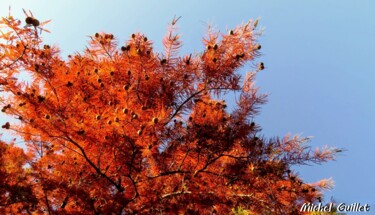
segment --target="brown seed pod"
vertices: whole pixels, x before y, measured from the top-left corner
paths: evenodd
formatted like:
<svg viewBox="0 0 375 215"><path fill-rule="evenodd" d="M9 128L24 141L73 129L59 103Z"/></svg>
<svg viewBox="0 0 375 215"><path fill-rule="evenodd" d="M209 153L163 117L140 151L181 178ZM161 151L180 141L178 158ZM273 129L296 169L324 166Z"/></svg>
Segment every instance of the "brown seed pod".
<svg viewBox="0 0 375 215"><path fill-rule="evenodd" d="M255 47L256 50L260 50L261 49L261 45L260 44L256 44Z"/></svg>
<svg viewBox="0 0 375 215"><path fill-rule="evenodd" d="M48 119L46 120L50 119L50 115L48 114L46 114L45 117L45 119Z"/></svg>
<svg viewBox="0 0 375 215"><path fill-rule="evenodd" d="M135 113L133 113L132 116L133 119L137 119L138 117L139 116Z"/></svg>
<svg viewBox="0 0 375 215"><path fill-rule="evenodd" d="M217 50L218 46L216 43L213 47L214 50Z"/></svg>
<svg viewBox="0 0 375 215"><path fill-rule="evenodd" d="M132 70L128 70L127 74L130 76L132 72L130 71Z"/></svg>
<svg viewBox="0 0 375 215"><path fill-rule="evenodd" d="M157 124L159 120L157 117L154 117L152 120L154 124Z"/></svg>
<svg viewBox="0 0 375 215"><path fill-rule="evenodd" d="M124 85L123 88L124 90L128 91L130 87L130 85L128 84L126 85Z"/></svg>
<svg viewBox="0 0 375 215"><path fill-rule="evenodd" d="M142 129L141 129L137 131L137 133L139 136L142 135Z"/></svg>
<svg viewBox="0 0 375 215"><path fill-rule="evenodd" d="M2 128L7 129L11 128L10 127L10 123L8 122L6 122L3 126L2 124Z"/></svg>
<svg viewBox="0 0 375 215"><path fill-rule="evenodd" d="M133 33L131 36L132 39L135 39L136 35Z"/></svg>
<svg viewBox="0 0 375 215"><path fill-rule="evenodd" d="M22 118L24 117L20 116L17 118L22 121L24 119Z"/></svg>
<svg viewBox="0 0 375 215"><path fill-rule="evenodd" d="M259 20L257 19L256 19L253 24L253 27L256 28L258 24Z"/></svg>
<svg viewBox="0 0 375 215"><path fill-rule="evenodd" d="M230 30L229 33L229 35L234 35L234 31L232 30Z"/></svg>
<svg viewBox="0 0 375 215"><path fill-rule="evenodd" d="M241 55L240 54L236 54L235 59L236 57L237 62L241 57L240 58Z"/></svg>
<svg viewBox="0 0 375 215"><path fill-rule="evenodd" d="M147 82L150 78L146 73L145 78L145 79Z"/></svg>
<svg viewBox="0 0 375 215"><path fill-rule="evenodd" d="M34 18L32 17L26 17L25 22L27 23L25 24L31 25L33 22Z"/></svg>
<svg viewBox="0 0 375 215"><path fill-rule="evenodd" d="M123 111L124 114L128 114L129 110L126 108L124 108Z"/></svg>
<svg viewBox="0 0 375 215"><path fill-rule="evenodd" d="M77 131L78 136L79 135L83 135L85 132L85 130L81 129L82 130Z"/></svg>
<svg viewBox="0 0 375 215"><path fill-rule="evenodd" d="M114 76L115 72L113 71L111 71L110 74L112 76Z"/></svg>
<svg viewBox="0 0 375 215"><path fill-rule="evenodd" d="M96 117L96 120L100 120L101 118L101 116L100 115L96 115L95 119Z"/></svg>
<svg viewBox="0 0 375 215"><path fill-rule="evenodd" d="M265 63L261 62L258 67L259 70L263 70L264 68L264 64Z"/></svg>
<svg viewBox="0 0 375 215"><path fill-rule="evenodd" d="M144 42L147 42L148 38L146 37L143 38Z"/></svg>
<svg viewBox="0 0 375 215"><path fill-rule="evenodd" d="M95 33L95 37L98 38L100 36L99 33Z"/></svg>
<svg viewBox="0 0 375 215"><path fill-rule="evenodd" d="M38 102L41 103L44 101L45 101L45 97L44 97L40 95L36 98L38 98Z"/></svg>
<svg viewBox="0 0 375 215"><path fill-rule="evenodd" d="M160 61L161 65L163 65L168 61L165 59L163 59Z"/></svg>
<svg viewBox="0 0 375 215"><path fill-rule="evenodd" d="M34 18L33 19L31 23L34 27L38 27L40 24L39 20L38 20Z"/></svg>

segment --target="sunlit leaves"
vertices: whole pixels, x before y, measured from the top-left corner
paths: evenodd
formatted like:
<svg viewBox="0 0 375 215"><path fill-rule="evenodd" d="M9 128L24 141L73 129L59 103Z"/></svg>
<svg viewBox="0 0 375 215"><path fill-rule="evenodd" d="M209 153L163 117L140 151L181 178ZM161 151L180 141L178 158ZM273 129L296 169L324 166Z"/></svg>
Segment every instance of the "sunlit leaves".
<svg viewBox="0 0 375 215"><path fill-rule="evenodd" d="M260 33L255 30L257 21L241 25L224 34L210 30L203 40L204 49L201 53L178 56L182 45L181 36L175 31L178 18L173 20L163 41L164 50L161 54L153 50L153 41L141 33L132 33L127 41L119 43L113 34L99 32L89 37L90 41L84 52L71 55L65 60L59 55L58 47L44 44L37 29L46 23L37 23L32 14L25 12L28 26L24 29L16 19L4 18L1 22L1 62L0 87L2 91L2 113L18 119L20 123L6 122L1 126L4 131L13 131L23 139L27 147L26 154L12 145L3 144L1 157L7 160L0 167L5 180L18 180L24 191L9 186L6 191L0 190L2 205L9 201L7 191L18 200L6 206L7 212L17 208L24 213L99 214L146 214L169 213L228 214L232 211L238 213L291 213L304 201L317 201L321 198L321 191L332 186L327 180L314 184L305 183L291 168L293 164L319 163L334 159L339 150L326 148L313 152L306 146L307 138L293 137L266 139L260 135L260 124L253 122L260 105L265 103L266 95L259 94L254 82L256 73L266 68L263 63L254 63L254 71L248 73L242 81L239 68L258 57L261 47L256 41ZM237 104L231 109L222 96L228 92L238 92ZM29 83L18 81L17 76L22 71L32 76ZM21 182L17 178L28 179Z"/></svg>

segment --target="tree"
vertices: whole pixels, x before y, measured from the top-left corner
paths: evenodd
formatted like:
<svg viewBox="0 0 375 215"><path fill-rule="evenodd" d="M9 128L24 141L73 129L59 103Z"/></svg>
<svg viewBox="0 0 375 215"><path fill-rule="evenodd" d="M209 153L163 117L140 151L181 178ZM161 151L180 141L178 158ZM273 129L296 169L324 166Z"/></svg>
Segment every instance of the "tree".
<svg viewBox="0 0 375 215"><path fill-rule="evenodd" d="M111 34L97 33L92 36L88 47L84 52L71 55L65 61L59 54L59 48L44 43L40 33L45 22L41 22L26 12L26 28L20 20L10 16L1 19L0 81L4 114L16 118L19 122L7 122L1 127L21 138L27 146L26 155L11 145L1 144L3 148L10 147L23 155L4 158L17 164L18 174L28 178L19 185L27 188L27 193L16 201L9 201L9 195L19 192L6 186L8 194L1 193L0 211L18 210L18 213L79 214L212 214L226 214L238 211L260 214L284 214L297 213L303 202L322 201L322 190L332 187L331 181L323 180L316 183L306 183L290 168L294 165L325 162L334 159L340 149L331 148L313 150L305 143L310 139L297 136L268 139L260 135L261 128L254 120L260 105L266 103L266 96L259 93L254 84L255 75L265 67L261 62L255 71L247 73L243 81L238 70L248 62L253 62L259 54L257 22L250 21L231 30L226 34L209 30L203 41L206 48L202 53L179 57L178 52L182 45L180 37L175 31L177 19L173 19L163 40L164 52L160 53L153 50L152 43L144 34L136 33L118 49L118 40ZM228 92L240 92L234 111L228 111L223 95ZM28 73L33 77L30 83L18 80L19 73ZM4 174L2 182L13 175ZM2 162L2 168L7 169L7 164Z"/></svg>

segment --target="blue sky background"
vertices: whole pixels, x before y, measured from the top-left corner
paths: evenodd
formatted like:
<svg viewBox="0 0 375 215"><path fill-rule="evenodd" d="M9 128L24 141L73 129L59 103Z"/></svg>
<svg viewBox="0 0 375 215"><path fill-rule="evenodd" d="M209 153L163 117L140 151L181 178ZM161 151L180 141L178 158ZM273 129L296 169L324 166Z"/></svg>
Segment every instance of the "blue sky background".
<svg viewBox="0 0 375 215"><path fill-rule="evenodd" d="M195 0L180 2L168 0L112 1L54 1L40 0L28 1L0 0L0 16L8 15L8 6L12 5L12 14L18 18L25 19L21 8L30 9L38 20L54 20L47 27L52 33L43 33L46 42L58 45L62 50L62 56L83 50L88 40L87 36L102 31L113 33L122 45L132 32L140 31L153 41L156 49L162 51L161 39L166 32L167 26L174 16L183 16L178 25L184 42L181 54L203 51L201 38L210 23L223 32L252 18L260 18L260 26L266 30L261 38L263 56L256 60L265 62L266 69L258 74L256 81L262 92L269 93L269 102L263 106L260 115L255 119L263 128L263 133L266 137L283 136L288 133L314 137L310 144L314 147L327 145L341 147L347 150L335 161L320 165L295 167L306 181L311 182L331 177L335 180L335 189L325 193L327 201L332 196L336 201L351 203L357 202L372 204L372 213L375 213L375 144L373 135L375 128L375 0L326 0L304 1L297 0L271 1L264 0L260 1L199 1ZM6 120L1 116L0 123Z"/></svg>

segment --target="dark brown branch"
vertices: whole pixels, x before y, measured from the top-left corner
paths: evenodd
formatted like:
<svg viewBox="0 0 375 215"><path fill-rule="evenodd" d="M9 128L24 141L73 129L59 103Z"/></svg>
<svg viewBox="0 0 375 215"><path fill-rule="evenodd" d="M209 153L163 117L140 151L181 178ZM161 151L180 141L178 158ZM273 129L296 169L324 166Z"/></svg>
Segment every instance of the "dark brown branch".
<svg viewBox="0 0 375 215"><path fill-rule="evenodd" d="M199 170L195 171L195 174L194 172L193 177L194 177L199 173L207 169L209 165L210 165L223 156L221 153L220 155L215 158L212 159L206 163L204 167Z"/></svg>
<svg viewBox="0 0 375 215"><path fill-rule="evenodd" d="M68 201L69 195L65 195L67 196L64 198L62 205L61 203L61 208L64 209Z"/></svg>
<svg viewBox="0 0 375 215"><path fill-rule="evenodd" d="M130 200L132 201L138 197L139 195L138 190L136 184L136 183L132 177L131 176L130 174L129 176L128 176L131 181L135 191L135 193L132 199Z"/></svg>
<svg viewBox="0 0 375 215"><path fill-rule="evenodd" d="M182 174L191 173L191 171L185 171L177 170L175 171L171 171L165 172L155 176L148 176L149 179L153 179L164 176L175 174Z"/></svg>
<svg viewBox="0 0 375 215"><path fill-rule="evenodd" d="M45 189L43 188L44 195L45 199L48 212L49 215L51 215L51 209L48 199L47 193Z"/></svg>
<svg viewBox="0 0 375 215"><path fill-rule="evenodd" d="M178 170L180 170L184 162L190 151L190 147L186 152L185 155L178 168Z"/></svg>
<svg viewBox="0 0 375 215"><path fill-rule="evenodd" d="M161 195L162 200L164 198L175 196L178 195L189 194L193 193L190 191L179 191L177 192L165 194L162 196Z"/></svg>
<svg viewBox="0 0 375 215"><path fill-rule="evenodd" d="M203 90L200 90L194 93L190 96L180 105L179 106L176 110L172 115L170 118L164 125L167 125L170 121L171 120L177 115L180 110L186 103L199 94L205 90L206 89L201 89Z"/></svg>
<svg viewBox="0 0 375 215"><path fill-rule="evenodd" d="M201 93L206 90L210 91L211 90L229 90L232 88L223 88L217 87L219 88L204 88L192 94L183 102L178 107L167 122L164 125L164 126L168 124L179 112L185 104L191 100L193 98Z"/></svg>
<svg viewBox="0 0 375 215"><path fill-rule="evenodd" d="M103 177L116 187L119 192L123 192L124 190L124 188L120 185L122 184L118 184L105 174L101 172L101 170L90 160L86 154L84 149L75 141L66 134L66 139L76 146L80 151L83 156L90 166L93 167L98 174Z"/></svg>

